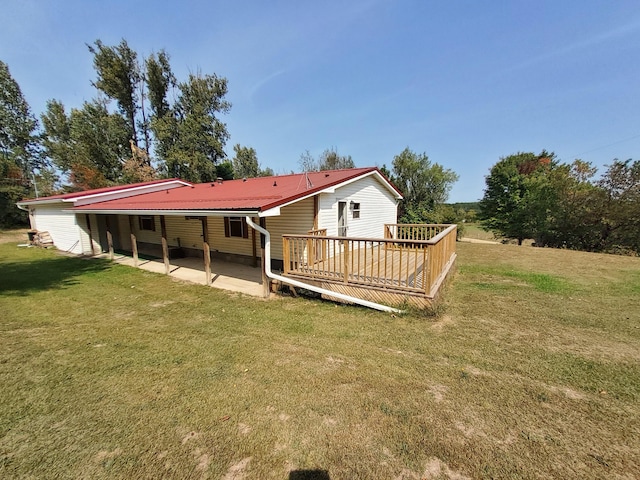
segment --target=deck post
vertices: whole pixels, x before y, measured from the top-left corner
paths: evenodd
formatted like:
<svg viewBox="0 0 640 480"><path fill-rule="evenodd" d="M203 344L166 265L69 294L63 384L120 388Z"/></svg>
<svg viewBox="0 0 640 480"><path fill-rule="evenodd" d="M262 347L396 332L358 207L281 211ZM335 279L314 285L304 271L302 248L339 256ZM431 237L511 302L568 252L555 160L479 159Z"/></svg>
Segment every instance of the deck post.
<svg viewBox="0 0 640 480"><path fill-rule="evenodd" d="M290 240L287 236L283 236L283 269L285 274L286 274L290 273L291 269L290 260Z"/></svg>
<svg viewBox="0 0 640 480"><path fill-rule="evenodd" d="M131 243L132 252L134 263L134 267L138 267L139 260L138 257L137 239L135 233L133 216L129 214L129 223Z"/></svg>
<svg viewBox="0 0 640 480"><path fill-rule="evenodd" d="M207 285L210 285L212 277L211 274L211 266L210 249L208 231L208 219L206 216L201 219L203 235L203 254L204 260L205 280Z"/></svg>
<svg viewBox="0 0 640 480"><path fill-rule="evenodd" d="M169 260L168 247L166 227L165 216L161 215L160 217L162 242L162 250L163 258L165 269L165 274L169 275L170 271L170 264Z"/></svg>
<svg viewBox="0 0 640 480"><path fill-rule="evenodd" d="M114 260L114 256L113 239L112 234L110 230L110 225L109 218L107 215L105 218L105 223L107 231L106 233L110 260L112 261Z"/></svg>

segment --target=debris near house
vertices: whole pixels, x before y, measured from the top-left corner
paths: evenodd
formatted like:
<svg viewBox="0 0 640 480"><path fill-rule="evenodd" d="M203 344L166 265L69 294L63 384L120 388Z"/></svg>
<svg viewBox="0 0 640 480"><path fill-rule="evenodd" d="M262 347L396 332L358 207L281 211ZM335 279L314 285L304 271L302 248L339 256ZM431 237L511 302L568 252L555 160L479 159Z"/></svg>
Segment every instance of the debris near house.
<svg viewBox="0 0 640 480"><path fill-rule="evenodd" d="M30 230L29 235L30 244L34 246L45 248L49 248L54 247L54 243L48 231L39 231L31 232Z"/></svg>

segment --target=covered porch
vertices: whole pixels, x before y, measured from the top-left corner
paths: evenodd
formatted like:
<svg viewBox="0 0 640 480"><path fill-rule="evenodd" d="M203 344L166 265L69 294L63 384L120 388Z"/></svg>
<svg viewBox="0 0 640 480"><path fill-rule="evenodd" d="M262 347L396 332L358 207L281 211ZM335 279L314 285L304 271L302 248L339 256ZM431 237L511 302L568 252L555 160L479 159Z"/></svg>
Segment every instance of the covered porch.
<svg viewBox="0 0 640 480"><path fill-rule="evenodd" d="M109 253L101 253L94 256L98 258L110 258L115 263L137 268L156 273L167 274L174 278L184 281L206 285L224 290L236 292L257 297L264 297L264 291L260 269L245 265L221 260L214 263L211 269L211 279L208 280L203 260L193 257L178 258L169 260L168 273L164 260L160 258L138 258L137 265L133 256L114 251L113 256Z"/></svg>
<svg viewBox="0 0 640 480"><path fill-rule="evenodd" d="M182 214L153 215L148 212L106 213L94 212L80 216L78 223L88 239L91 255L110 259L117 263L171 276L183 280L260 297L269 297L269 281L264 275L261 263L264 257L259 236L244 223L232 221L241 218L216 215L188 215Z"/></svg>

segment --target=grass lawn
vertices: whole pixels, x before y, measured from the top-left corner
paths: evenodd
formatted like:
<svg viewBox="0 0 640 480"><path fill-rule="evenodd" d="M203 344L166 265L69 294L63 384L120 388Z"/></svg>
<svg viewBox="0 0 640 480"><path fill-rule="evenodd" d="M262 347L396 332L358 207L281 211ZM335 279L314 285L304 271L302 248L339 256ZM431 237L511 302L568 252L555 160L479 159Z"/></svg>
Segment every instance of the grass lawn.
<svg viewBox="0 0 640 480"><path fill-rule="evenodd" d="M284 298L268 301L232 294L103 261L63 257L49 250L18 248L15 243L0 243L0 478L352 479L577 478L640 478L640 259L507 245L458 244L458 270L446 293L446 302L437 318L413 313L399 316L302 298Z"/></svg>

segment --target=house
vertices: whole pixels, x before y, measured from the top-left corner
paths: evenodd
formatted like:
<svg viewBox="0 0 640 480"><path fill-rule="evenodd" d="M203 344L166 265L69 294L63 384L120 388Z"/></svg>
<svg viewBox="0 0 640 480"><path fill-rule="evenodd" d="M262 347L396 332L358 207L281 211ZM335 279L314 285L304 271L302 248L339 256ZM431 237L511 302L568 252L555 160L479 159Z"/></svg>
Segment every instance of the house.
<svg viewBox="0 0 640 480"><path fill-rule="evenodd" d="M338 170L193 184L177 179L161 180L21 201L17 206L28 210L32 229L48 231L58 249L84 255L120 251L134 255L145 254L164 258L167 269L172 258L183 256L203 258L208 282L210 277L211 261L226 261L257 266L268 258L270 264L263 267L263 282L267 285L269 272L276 270L296 281L326 289L338 280L342 283L356 282L353 288L370 283L375 275L356 271L355 265L347 266L348 261L353 263L360 253L376 252L378 266L393 267L396 261L403 262L407 278L400 279L401 264L395 265L395 279L367 287L390 290L413 286L425 294L426 277L422 273L426 264L426 250L422 257L405 257L405 252L397 257L399 246L413 247L430 239L421 233L396 225L397 205L402 195L376 167ZM270 247L265 254L264 236L270 236ZM363 239L385 239L386 243L374 244ZM431 236L436 236L446 228L441 228ZM331 258L334 264L332 269L327 263ZM382 252L389 257L385 261Z"/></svg>

